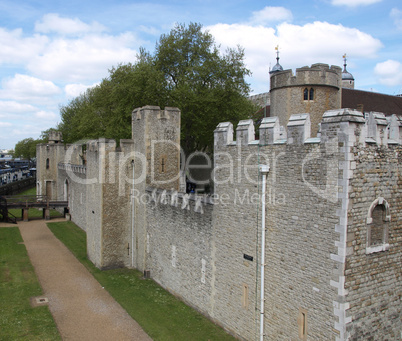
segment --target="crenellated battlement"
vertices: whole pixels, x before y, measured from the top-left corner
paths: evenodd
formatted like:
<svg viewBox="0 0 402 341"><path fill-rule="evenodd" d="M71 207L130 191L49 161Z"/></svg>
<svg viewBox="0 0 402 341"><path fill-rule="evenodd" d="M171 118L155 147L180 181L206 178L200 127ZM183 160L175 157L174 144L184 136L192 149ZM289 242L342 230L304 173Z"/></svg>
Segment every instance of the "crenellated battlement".
<svg viewBox="0 0 402 341"><path fill-rule="evenodd" d="M296 69L296 74L290 69L275 73L272 74L270 79L271 91L282 87L297 86L308 86L312 85L314 86L318 85L329 86L339 89L341 86L341 80L342 70L340 67L332 65L318 63L313 65L310 67L306 66Z"/></svg>
<svg viewBox="0 0 402 341"><path fill-rule="evenodd" d="M63 142L62 136L62 132L60 131L50 131L48 140L50 144L56 143L60 143Z"/></svg>
<svg viewBox="0 0 402 341"><path fill-rule="evenodd" d="M387 119L383 113L372 112L368 114L368 119L366 120L361 112L351 109L340 109L336 110L330 110L324 113L320 126L321 130L317 137L311 137L311 125L309 113L295 114L291 116L285 130L286 134L281 133L281 128L278 117L268 117L263 119L259 128L259 140L255 139L254 123L250 120L244 120L240 121L236 129L236 140L233 139L233 125L229 122L220 123L214 131L215 143L216 149L223 146L250 145L270 145L281 144L298 145L325 142L330 138L340 134L349 134L354 135L353 139L362 144L375 144L383 146L401 144L402 126L400 117L393 115Z"/></svg>
<svg viewBox="0 0 402 341"><path fill-rule="evenodd" d="M95 140L91 140L87 142L87 152L93 152L108 151L112 151L116 150L116 141L112 139L99 139Z"/></svg>

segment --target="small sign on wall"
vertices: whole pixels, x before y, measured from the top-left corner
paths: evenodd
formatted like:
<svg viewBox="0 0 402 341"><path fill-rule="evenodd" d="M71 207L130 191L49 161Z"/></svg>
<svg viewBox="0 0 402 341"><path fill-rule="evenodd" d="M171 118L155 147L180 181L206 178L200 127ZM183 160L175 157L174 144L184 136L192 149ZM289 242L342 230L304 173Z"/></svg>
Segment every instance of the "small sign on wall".
<svg viewBox="0 0 402 341"><path fill-rule="evenodd" d="M243 258L249 261L253 261L253 256L252 256L245 254L244 253Z"/></svg>

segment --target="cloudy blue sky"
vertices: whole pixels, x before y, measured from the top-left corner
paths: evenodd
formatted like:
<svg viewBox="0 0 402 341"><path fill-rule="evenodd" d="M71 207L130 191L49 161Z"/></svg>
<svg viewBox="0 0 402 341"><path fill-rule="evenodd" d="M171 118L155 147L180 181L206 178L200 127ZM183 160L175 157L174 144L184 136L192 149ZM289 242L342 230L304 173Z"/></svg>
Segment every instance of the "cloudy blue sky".
<svg viewBox="0 0 402 341"><path fill-rule="evenodd" d="M0 0L0 149L14 148L16 142L28 137L38 138L42 131L54 126L60 121L59 108L88 87L98 83L108 75L108 69L121 63L135 62L137 52L141 46L152 52L161 34L168 33L175 23L198 22L211 32L222 49L239 45L245 49L246 63L253 74L248 80L254 94L269 91L269 68L275 64L275 46L279 45L282 66L287 70L319 62L342 66L344 53L348 54L348 71L354 75L356 88L393 95L402 93L402 2L398 0L308 0L271 1L247 0L195 0L146 1L42 0L31 1L11 0Z"/></svg>

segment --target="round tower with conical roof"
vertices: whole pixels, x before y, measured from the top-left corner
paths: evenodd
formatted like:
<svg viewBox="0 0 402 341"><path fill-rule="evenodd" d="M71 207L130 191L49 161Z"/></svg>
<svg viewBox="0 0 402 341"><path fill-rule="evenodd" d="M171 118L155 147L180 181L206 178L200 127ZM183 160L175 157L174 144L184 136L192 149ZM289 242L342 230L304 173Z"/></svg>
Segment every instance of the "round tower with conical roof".
<svg viewBox="0 0 402 341"><path fill-rule="evenodd" d="M347 62L346 55L346 54L343 55L344 61L344 68L342 72L342 88L354 89L354 78L352 74L348 72L346 68L347 65L346 60Z"/></svg>

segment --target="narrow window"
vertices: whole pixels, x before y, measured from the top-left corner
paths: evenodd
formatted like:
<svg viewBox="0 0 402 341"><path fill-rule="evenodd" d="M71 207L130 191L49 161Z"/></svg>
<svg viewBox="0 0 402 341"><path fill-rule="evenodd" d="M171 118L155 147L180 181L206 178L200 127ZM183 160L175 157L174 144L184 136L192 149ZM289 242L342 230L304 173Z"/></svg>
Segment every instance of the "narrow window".
<svg viewBox="0 0 402 341"><path fill-rule="evenodd" d="M309 100L312 100L310 101L314 100L314 90L312 87L310 90L309 96Z"/></svg>
<svg viewBox="0 0 402 341"><path fill-rule="evenodd" d="M167 159L166 155L162 155L160 159L159 167L160 173L165 173L167 170Z"/></svg>
<svg viewBox="0 0 402 341"><path fill-rule="evenodd" d="M163 158L162 158L161 163L161 172L164 173L165 171L165 165L166 167L165 163L165 159Z"/></svg>
<svg viewBox="0 0 402 341"><path fill-rule="evenodd" d="M49 158L47 158L46 161L46 169L49 169Z"/></svg>
<svg viewBox="0 0 402 341"><path fill-rule="evenodd" d="M384 198L380 197L371 204L368 212L367 219L367 235L366 254L369 254L377 252L385 251L389 249L388 239L388 235L389 223L391 220L390 210L387 202Z"/></svg>
<svg viewBox="0 0 402 341"><path fill-rule="evenodd" d="M307 340L307 310L300 308L299 311L298 323L299 331L299 339L303 340Z"/></svg>
<svg viewBox="0 0 402 341"><path fill-rule="evenodd" d="M306 102L308 99L308 90L309 89L305 88L303 93L303 97Z"/></svg>
<svg viewBox="0 0 402 341"><path fill-rule="evenodd" d="M382 244L384 240L384 226L385 210L384 205L376 205L372 213L372 221L370 241L370 246L373 246Z"/></svg>
<svg viewBox="0 0 402 341"><path fill-rule="evenodd" d="M301 331L301 337L302 335L303 339L306 334L306 313L302 312L301 315L302 320Z"/></svg>

